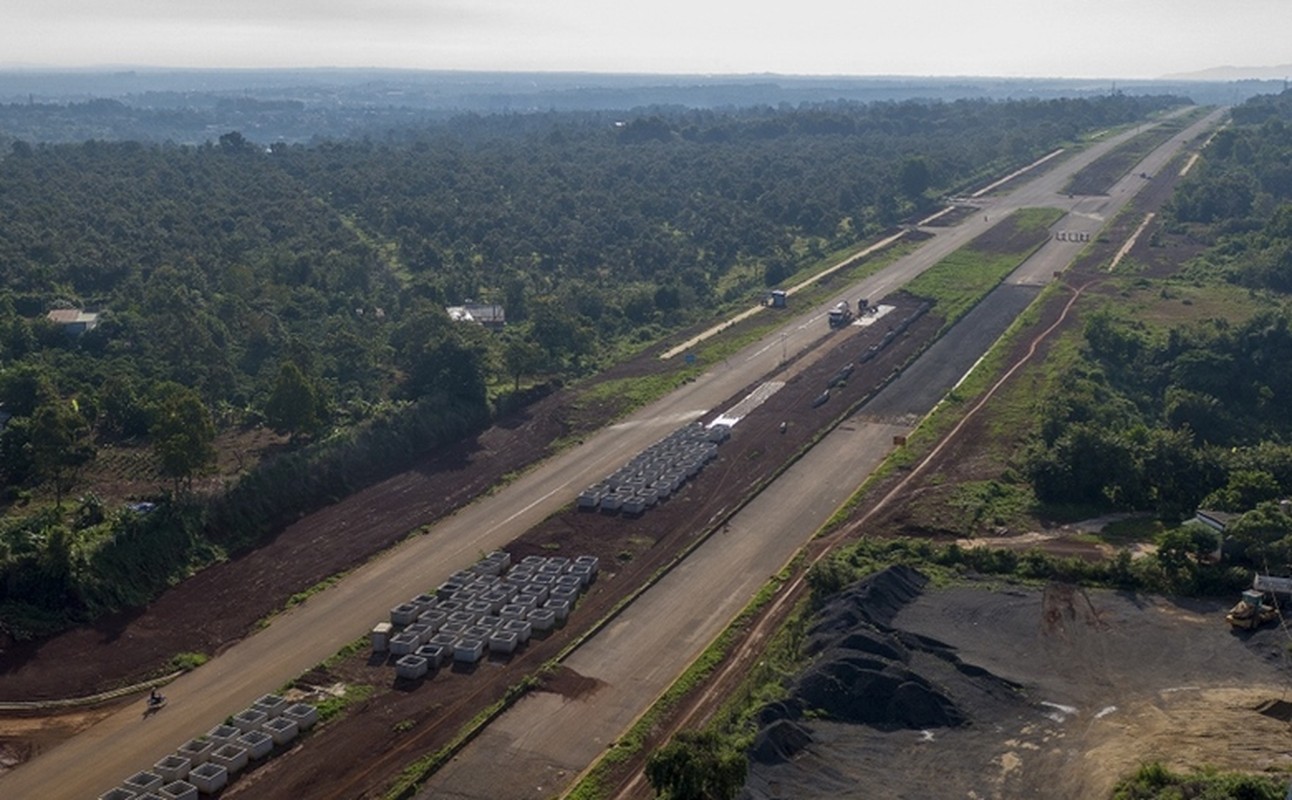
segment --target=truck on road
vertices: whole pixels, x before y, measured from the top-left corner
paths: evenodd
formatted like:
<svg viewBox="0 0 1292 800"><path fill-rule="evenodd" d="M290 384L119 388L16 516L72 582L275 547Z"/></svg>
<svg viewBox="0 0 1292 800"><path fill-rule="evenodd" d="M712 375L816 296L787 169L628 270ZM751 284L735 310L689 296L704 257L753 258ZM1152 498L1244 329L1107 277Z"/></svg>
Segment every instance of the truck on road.
<svg viewBox="0 0 1292 800"><path fill-rule="evenodd" d="M846 326L853 320L854 316L850 306L847 300L842 300L828 313L828 321L830 328L838 328Z"/></svg>

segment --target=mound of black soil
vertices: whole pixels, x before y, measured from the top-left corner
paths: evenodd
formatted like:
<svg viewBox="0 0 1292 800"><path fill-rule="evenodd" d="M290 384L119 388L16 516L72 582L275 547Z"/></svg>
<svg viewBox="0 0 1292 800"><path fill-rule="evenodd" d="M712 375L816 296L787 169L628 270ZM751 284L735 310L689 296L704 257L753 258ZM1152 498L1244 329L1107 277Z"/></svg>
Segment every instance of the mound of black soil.
<svg viewBox="0 0 1292 800"><path fill-rule="evenodd" d="M810 718L871 726L880 730L919 730L966 725L972 720L955 699L957 690L966 695L1009 694L1017 688L977 666L962 663L953 649L940 641L892 629L891 622L901 609L920 595L928 579L912 567L895 566L873 574L850 586L828 602L810 629L806 651L814 657L812 664L797 678L787 699L764 707L757 718L762 727L748 755L755 763L772 764L788 761L812 743Z"/></svg>

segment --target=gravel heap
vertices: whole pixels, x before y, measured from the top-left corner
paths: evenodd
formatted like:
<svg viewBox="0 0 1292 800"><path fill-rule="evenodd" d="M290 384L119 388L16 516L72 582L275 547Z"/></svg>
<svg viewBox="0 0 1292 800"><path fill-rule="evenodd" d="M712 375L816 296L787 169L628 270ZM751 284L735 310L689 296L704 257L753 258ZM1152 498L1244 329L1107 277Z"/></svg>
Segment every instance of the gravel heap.
<svg viewBox="0 0 1292 800"><path fill-rule="evenodd" d="M787 700L768 705L759 714L760 731L749 753L753 761L769 765L788 761L814 741L806 717L873 726L881 730L922 729L961 726L969 720L944 686L949 681L984 679L996 684L999 679L960 661L951 648L937 641L891 628L896 613L921 594L928 578L913 568L898 565L870 575L845 589L824 607L810 630L806 651L814 657L810 666L797 678Z"/></svg>

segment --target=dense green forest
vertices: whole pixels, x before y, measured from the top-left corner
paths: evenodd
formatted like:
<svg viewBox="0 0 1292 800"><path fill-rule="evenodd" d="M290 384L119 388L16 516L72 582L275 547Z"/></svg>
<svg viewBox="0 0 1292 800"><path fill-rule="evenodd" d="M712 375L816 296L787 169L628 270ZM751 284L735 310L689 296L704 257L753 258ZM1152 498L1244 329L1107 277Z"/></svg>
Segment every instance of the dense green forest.
<svg viewBox="0 0 1292 800"><path fill-rule="evenodd" d="M382 141L338 141L309 146L256 142L232 131L201 147L94 141L73 146L13 142L0 167L0 408L10 416L0 436L0 467L7 510L0 534L0 612L7 627L30 630L138 602L194 566L256 541L288 520L486 424L498 394L536 380L584 376L669 331L712 316L722 304L744 302L826 252L858 242L932 203L935 196L1010 169L1084 133L1135 120L1180 102L1177 98L1112 96L1097 99L1014 102L835 104L775 109L464 116L434 127L393 131ZM151 514L113 507L78 489L78 474L106 444L150 447L177 503ZM192 494L193 481L211 468L220 432L264 424L293 438L288 453L247 473L221 497ZM509 325L502 334L450 321L443 307L470 299L504 304ZM98 327L74 337L45 317L58 307L99 312ZM125 582L136 558L152 564Z"/></svg>
<svg viewBox="0 0 1292 800"><path fill-rule="evenodd" d="M1039 499L1047 503L1153 510L1177 519L1200 506L1246 514L1228 530L1251 562L1280 569L1292 562L1292 518L1271 502L1292 495L1292 381L1285 366L1292 362L1292 308L1285 297L1292 284L1292 93L1255 99L1233 110L1233 125L1219 132L1175 194L1169 209L1170 229L1209 244L1203 255L1183 266L1175 282L1199 287L1230 284L1245 287L1268 308L1242 321L1216 315L1190 324L1155 325L1111 311L1097 311L1086 319L1082 361L1062 375L1044 400L1040 435L1025 466Z"/></svg>

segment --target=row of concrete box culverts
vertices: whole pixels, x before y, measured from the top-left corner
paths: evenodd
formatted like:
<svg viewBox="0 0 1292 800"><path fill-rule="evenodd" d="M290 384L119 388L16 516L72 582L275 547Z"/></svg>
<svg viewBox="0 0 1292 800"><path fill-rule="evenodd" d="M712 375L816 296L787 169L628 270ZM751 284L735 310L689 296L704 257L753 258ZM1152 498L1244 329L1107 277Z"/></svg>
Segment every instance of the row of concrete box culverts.
<svg viewBox="0 0 1292 800"><path fill-rule="evenodd" d="M577 500L577 508L636 516L666 500L717 457L718 446L729 438L731 427L722 423L706 427L701 422L682 427L644 450L615 472L581 492Z"/></svg>
<svg viewBox="0 0 1292 800"><path fill-rule="evenodd" d="M473 665L488 654L506 658L531 639L564 625L581 593L596 579L600 560L595 556L561 557L528 556L513 566L508 552L496 551L465 570L453 574L432 593L420 594L391 609L389 622L378 623L370 633L374 652L396 656L395 667L398 678L417 680L448 662Z"/></svg>
<svg viewBox="0 0 1292 800"><path fill-rule="evenodd" d="M100 800L195 800L200 795L212 795L220 791L251 764L270 755L276 747L288 745L302 732L311 728L318 720L317 707L307 703L293 703L277 695L270 694L262 697L248 708L231 717L228 723L217 726L206 734L188 741L174 753L157 762L152 769L139 772L126 779L120 786L100 795Z"/></svg>

